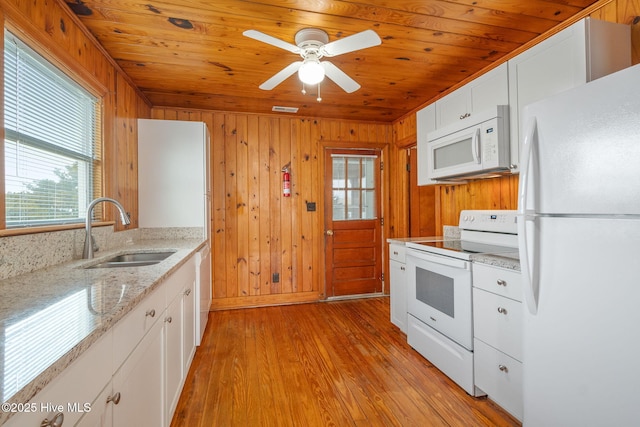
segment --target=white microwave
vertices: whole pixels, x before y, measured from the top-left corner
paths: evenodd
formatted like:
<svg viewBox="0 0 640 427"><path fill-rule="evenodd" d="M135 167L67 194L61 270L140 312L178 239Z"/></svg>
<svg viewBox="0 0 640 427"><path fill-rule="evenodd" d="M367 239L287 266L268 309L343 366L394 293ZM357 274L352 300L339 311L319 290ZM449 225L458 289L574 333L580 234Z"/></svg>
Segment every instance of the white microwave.
<svg viewBox="0 0 640 427"><path fill-rule="evenodd" d="M427 171L429 179L436 180L454 180L504 173L510 171L509 112L509 105L499 105L494 108L472 116L474 119L473 124L466 124L461 129L461 124L457 123L437 130L428 135L429 162Z"/></svg>

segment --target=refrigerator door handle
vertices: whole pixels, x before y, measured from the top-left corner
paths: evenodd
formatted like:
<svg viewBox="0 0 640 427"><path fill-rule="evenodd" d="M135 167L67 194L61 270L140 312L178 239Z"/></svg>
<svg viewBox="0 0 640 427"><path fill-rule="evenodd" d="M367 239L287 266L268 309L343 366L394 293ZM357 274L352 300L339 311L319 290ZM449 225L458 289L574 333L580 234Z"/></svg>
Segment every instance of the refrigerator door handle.
<svg viewBox="0 0 640 427"><path fill-rule="evenodd" d="M538 306L539 284L536 272L537 264L537 240L535 222L535 197L529 187L535 183L535 169L532 164L533 156L533 145L538 143L537 121L534 116L528 127L523 143L519 193L518 212L518 233L520 258L524 297L529 313L536 315Z"/></svg>

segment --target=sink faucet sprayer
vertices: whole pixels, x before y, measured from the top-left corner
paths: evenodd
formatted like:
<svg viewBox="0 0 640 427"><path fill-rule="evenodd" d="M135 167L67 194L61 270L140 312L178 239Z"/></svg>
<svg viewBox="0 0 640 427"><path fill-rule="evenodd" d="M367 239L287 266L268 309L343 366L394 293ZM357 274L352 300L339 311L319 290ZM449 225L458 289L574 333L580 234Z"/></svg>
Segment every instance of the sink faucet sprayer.
<svg viewBox="0 0 640 427"><path fill-rule="evenodd" d="M116 200L108 197L101 197L93 200L89 205L87 209L86 222L85 226L86 230L85 243L84 241L83 259L92 259L94 250L93 247L93 242L91 232L92 226L91 221L93 210L96 205L101 202L111 202L117 207L120 213L121 219L123 225L129 225L130 221L123 206Z"/></svg>

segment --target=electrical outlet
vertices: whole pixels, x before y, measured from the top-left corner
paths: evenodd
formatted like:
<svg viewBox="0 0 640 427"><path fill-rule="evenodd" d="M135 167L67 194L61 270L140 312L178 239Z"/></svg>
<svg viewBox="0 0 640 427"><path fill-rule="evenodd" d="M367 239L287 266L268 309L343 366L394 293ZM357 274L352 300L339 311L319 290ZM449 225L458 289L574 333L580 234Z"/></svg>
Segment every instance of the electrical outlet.
<svg viewBox="0 0 640 427"><path fill-rule="evenodd" d="M272 282L274 283L278 283L279 281L279 273L273 273L272 276Z"/></svg>

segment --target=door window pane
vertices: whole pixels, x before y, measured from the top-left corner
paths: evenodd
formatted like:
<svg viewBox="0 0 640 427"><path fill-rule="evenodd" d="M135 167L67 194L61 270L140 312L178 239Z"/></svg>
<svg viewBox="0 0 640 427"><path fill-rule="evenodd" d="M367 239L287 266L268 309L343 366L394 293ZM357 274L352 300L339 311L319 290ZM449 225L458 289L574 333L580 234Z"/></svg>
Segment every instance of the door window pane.
<svg viewBox="0 0 640 427"><path fill-rule="evenodd" d="M344 220L375 219L377 215L376 208L377 202L375 198L376 191L375 162L378 157L369 155L360 156L354 155L332 155L332 162L333 174L332 178L333 186L333 220Z"/></svg>

